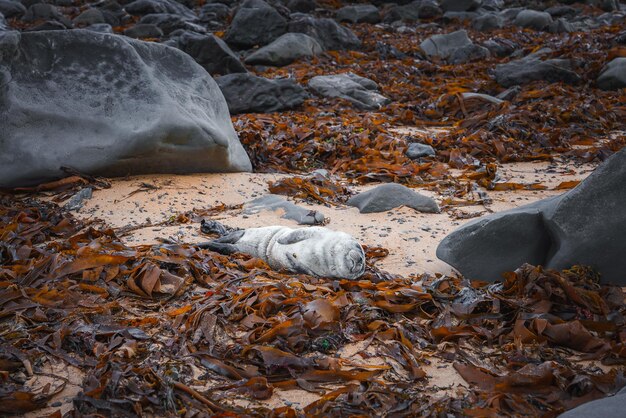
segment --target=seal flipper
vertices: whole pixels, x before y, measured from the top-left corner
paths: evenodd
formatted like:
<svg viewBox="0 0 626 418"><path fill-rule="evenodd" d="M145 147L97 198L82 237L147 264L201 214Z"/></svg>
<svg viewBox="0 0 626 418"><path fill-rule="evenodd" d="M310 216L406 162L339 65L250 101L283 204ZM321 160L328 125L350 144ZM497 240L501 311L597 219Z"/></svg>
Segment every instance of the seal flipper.
<svg viewBox="0 0 626 418"><path fill-rule="evenodd" d="M278 239L277 242L278 244L285 245L293 244L311 238L311 232L306 228L303 228L294 230L287 235Z"/></svg>
<svg viewBox="0 0 626 418"><path fill-rule="evenodd" d="M221 243L234 244L238 242L242 237L245 233L245 230L238 230L231 232L213 241L214 242Z"/></svg>
<svg viewBox="0 0 626 418"><path fill-rule="evenodd" d="M222 243L215 241L206 242L197 244L198 247L202 249L208 249L215 252L225 255L229 255L235 253L239 251L236 245L226 243Z"/></svg>
<svg viewBox="0 0 626 418"><path fill-rule="evenodd" d="M246 230L238 230L229 233L215 240L208 242L198 244L198 248L207 249L217 252L221 254L228 255L237 252L239 252L239 248L234 244L238 242L244 234Z"/></svg>

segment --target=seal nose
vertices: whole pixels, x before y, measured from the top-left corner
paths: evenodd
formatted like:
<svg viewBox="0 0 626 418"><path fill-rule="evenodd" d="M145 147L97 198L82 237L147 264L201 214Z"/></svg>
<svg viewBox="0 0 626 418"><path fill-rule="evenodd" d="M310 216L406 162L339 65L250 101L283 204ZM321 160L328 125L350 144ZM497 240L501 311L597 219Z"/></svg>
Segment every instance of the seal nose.
<svg viewBox="0 0 626 418"><path fill-rule="evenodd" d="M351 266L350 271L353 272L357 272L363 269L364 265L364 260L362 255L361 252L353 250L349 250L348 257L351 263Z"/></svg>

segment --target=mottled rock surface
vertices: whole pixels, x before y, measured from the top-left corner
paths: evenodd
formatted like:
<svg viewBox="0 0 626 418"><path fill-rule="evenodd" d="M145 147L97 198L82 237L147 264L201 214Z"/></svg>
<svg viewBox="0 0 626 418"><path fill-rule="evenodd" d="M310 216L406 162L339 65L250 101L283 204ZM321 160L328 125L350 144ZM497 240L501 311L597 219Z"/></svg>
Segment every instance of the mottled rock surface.
<svg viewBox="0 0 626 418"><path fill-rule="evenodd" d="M0 34L0 81L0 186L7 187L34 184L64 176L59 167L68 166L85 173L115 176L130 174L241 171L251 169L250 162L234 131L223 96L212 78L186 54L159 44L136 41L129 38L83 30Z"/></svg>

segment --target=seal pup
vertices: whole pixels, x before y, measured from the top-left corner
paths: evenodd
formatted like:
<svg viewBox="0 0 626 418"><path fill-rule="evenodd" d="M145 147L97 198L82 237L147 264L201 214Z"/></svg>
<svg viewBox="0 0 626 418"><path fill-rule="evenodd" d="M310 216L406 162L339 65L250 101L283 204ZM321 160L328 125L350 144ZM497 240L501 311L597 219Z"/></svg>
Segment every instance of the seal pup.
<svg viewBox="0 0 626 418"><path fill-rule="evenodd" d="M245 253L263 260L272 268L276 270L284 269L296 273L302 273L316 276L337 278L356 279L364 273L365 267L365 254L361 246L353 237L346 233L322 227L313 227L294 229L282 226L271 226L241 230L229 231L222 225L214 221L202 222L202 232L216 232L222 236L214 241L198 244L202 248L206 248L224 254L239 252Z"/></svg>

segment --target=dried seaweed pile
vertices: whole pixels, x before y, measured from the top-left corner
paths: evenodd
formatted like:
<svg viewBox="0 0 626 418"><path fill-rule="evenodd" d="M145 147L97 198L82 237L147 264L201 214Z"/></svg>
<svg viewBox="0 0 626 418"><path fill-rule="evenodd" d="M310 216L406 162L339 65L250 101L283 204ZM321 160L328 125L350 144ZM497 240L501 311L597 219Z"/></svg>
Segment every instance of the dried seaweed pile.
<svg viewBox="0 0 626 418"><path fill-rule="evenodd" d="M595 81L602 67L615 56L623 56L624 50L614 39L626 26L608 26L564 36L512 28L505 28L486 34L472 30L468 23L454 22L445 25L443 29L422 24L414 34L411 30L400 32L387 27L364 24L350 26L363 41L363 50L331 52L310 62L298 62L282 68L265 69L258 74L266 77L291 76L304 86L312 76L352 72L378 82L382 93L393 102L376 112L360 112L345 100L313 98L306 101L303 110L273 114L239 115L232 119L257 171L302 172L317 168L326 168L359 182L390 181L421 185L448 178L448 167L481 170L489 163L518 161L547 160L559 155L581 161L602 160L625 145L626 93L622 90L607 92L596 88ZM521 52L518 57L537 51L539 47L552 49L545 58L560 57L575 58L579 64L580 82L576 85L538 81L524 85L509 99L499 104L466 96L462 93L477 92L494 96L507 90L497 84L493 75L496 65L516 59L492 57L478 62L454 65L425 60L418 45L432 34L449 32L465 28L476 43L491 40ZM421 162L410 160L404 153L409 142L427 142L437 150L437 157ZM391 128L410 127L445 127L446 131L420 135L398 134ZM589 8L585 14L597 14L600 10Z"/></svg>
<svg viewBox="0 0 626 418"><path fill-rule="evenodd" d="M0 413L36 412L68 384L65 379L43 371L52 361L78 368L83 375L80 393L73 398L73 413L131 416L144 414L198 416L217 414L224 416L390 415L437 416L441 413L471 416L553 416L582 402L601 397L624 385L623 366L626 355L624 294L620 288L600 285L592 272L581 267L557 273L525 265L500 284L463 283L456 277L395 277L378 270L371 264L385 253L380 249L368 249L368 269L360 281L335 281L271 271L262 261L242 256L227 257L196 247L176 244L130 247L121 244L113 231L81 223L54 205L4 196L0 208ZM437 371L434 363L453 367L470 385L462 390L439 388L429 383ZM279 395L295 389L313 393L317 400L308 405L272 407ZM45 385L34 385L33 379L43 374L52 379ZM595 360L614 367L606 369L580 359ZM348 356L341 350L358 345L355 355Z"/></svg>

